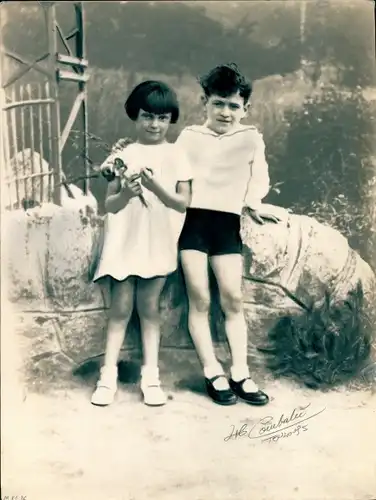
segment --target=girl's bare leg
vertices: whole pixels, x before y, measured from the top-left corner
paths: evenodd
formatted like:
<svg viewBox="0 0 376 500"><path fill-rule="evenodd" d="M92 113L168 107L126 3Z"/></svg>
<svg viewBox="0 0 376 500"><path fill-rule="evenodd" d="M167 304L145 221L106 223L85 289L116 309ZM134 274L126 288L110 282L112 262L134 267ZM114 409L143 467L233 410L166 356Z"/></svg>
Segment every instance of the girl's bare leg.
<svg viewBox="0 0 376 500"><path fill-rule="evenodd" d="M133 310L135 278L129 278L122 282L113 282L111 294L111 302L107 332L107 338L105 356L100 378L97 384L97 387L92 397L92 403L99 406L105 406L112 403L117 389L117 364L121 348L124 341L126 330Z"/></svg>
<svg viewBox="0 0 376 500"><path fill-rule="evenodd" d="M144 403L155 406L165 404L166 397L160 386L158 365L159 361L160 331L160 312L159 308L161 292L167 278L163 278L143 279L139 279L137 286L137 308L140 320L143 349L143 364L141 372L141 387L144 397Z"/></svg>

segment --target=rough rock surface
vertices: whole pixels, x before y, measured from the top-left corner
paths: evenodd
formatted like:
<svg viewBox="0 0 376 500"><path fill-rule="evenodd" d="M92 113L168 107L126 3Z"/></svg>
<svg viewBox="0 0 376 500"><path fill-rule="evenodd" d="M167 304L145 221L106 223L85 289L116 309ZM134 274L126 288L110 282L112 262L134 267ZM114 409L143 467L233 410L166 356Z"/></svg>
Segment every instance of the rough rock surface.
<svg viewBox="0 0 376 500"><path fill-rule="evenodd" d="M86 208L92 203L83 197L62 207L49 204L26 212L16 211L6 213L3 219L3 249L8 299L16 305L25 326L18 332L29 361L24 365L32 364L34 370L38 371L38 362L45 366L49 357L54 364L69 360L74 364L80 364L103 353L109 296L105 286L99 286L88 282L88 268L92 246L102 221L101 217ZM259 226L244 215L242 222L242 236L244 244L244 301L249 330L250 354L255 354L255 346L262 341L268 328L282 315L302 310L300 304L320 303L327 288L334 300L342 298L361 280L367 301L371 300L372 290L376 289L374 272L348 245L347 240L336 231L308 217L291 214L277 207L266 207L268 211L280 215L282 221L279 225L269 224ZM162 347L175 348L191 347L192 343L187 330L187 302L180 271L170 277L162 296ZM223 339L223 320L218 301L214 299L212 314L213 336L221 346ZM140 348L137 318L134 314L125 343L124 349Z"/></svg>

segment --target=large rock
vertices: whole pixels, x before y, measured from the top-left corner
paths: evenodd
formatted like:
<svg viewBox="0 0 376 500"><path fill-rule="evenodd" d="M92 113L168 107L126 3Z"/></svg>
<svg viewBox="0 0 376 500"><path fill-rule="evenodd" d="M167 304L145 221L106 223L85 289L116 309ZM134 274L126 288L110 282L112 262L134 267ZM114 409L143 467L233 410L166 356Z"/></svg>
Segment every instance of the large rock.
<svg viewBox="0 0 376 500"><path fill-rule="evenodd" d="M90 204L86 199L65 206L45 205L27 212L15 211L6 213L3 224L5 238L4 253L7 276L7 293L22 317L28 316L28 328L21 336L27 338L29 356L37 363L43 358L44 367L50 354L56 363L56 351L74 364L80 364L103 353L109 298L109 288L89 283L88 270L91 250L103 219L94 213L83 209ZM312 218L291 214L277 207L265 207L282 218L281 224L256 225L247 215L242 217L242 236L244 243L244 301L250 341L249 354L261 358L255 347L264 343L267 333L280 317L290 314L302 314L307 306L321 304L326 290L334 303L341 301L360 282L364 289L366 303L371 303L375 286L375 275L369 266L349 246L346 239L336 231L319 223ZM187 328L187 301L180 270L169 278L161 298L162 324L162 347L172 348L193 347ZM223 318L218 303L216 286L212 284L214 299L212 307L213 336L220 345L224 339ZM124 349L140 348L138 318L134 314L125 343Z"/></svg>
<svg viewBox="0 0 376 500"><path fill-rule="evenodd" d="M282 221L279 225L272 224L258 225L248 218L243 216L241 233L244 245L244 295L250 323L252 314L258 308L269 310L269 314L254 313L255 331L260 331L256 326L259 320L270 315L273 318L285 315L289 310L293 313L305 311L305 307L320 306L325 299L325 293L329 294L332 302L337 303L347 298L349 292L355 290L358 283L362 285L365 297L365 307L374 306L374 292L376 288L376 279L372 269L348 244L348 240L336 230L320 223L313 218L301 215L291 214L281 207L265 206L264 210L280 217Z"/></svg>

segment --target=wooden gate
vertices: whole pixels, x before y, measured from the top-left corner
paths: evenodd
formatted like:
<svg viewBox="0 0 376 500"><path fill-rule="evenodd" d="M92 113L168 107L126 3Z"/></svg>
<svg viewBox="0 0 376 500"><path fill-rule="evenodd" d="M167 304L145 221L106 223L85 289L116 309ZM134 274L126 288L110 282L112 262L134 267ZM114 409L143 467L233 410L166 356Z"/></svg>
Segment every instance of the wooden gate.
<svg viewBox="0 0 376 500"><path fill-rule="evenodd" d="M78 140L81 153L84 183L83 189L86 195L89 188L88 140L87 117L87 91L86 87L88 62L86 58L84 32L84 10L82 2L64 3L64 9L74 9L74 27L68 33L64 33L59 21L55 2L12 2L0 5L1 23L1 88L0 92L1 118L0 145L2 208L11 209L24 208L51 201L60 206L62 189L65 184L65 178L62 166L62 154L75 122L80 119ZM45 36L46 46L40 55L31 58L11 49L7 40L8 30L21 30L20 20L27 24L30 14L38 26L38 36ZM75 98L65 123L61 124L59 93L63 85L75 85Z"/></svg>

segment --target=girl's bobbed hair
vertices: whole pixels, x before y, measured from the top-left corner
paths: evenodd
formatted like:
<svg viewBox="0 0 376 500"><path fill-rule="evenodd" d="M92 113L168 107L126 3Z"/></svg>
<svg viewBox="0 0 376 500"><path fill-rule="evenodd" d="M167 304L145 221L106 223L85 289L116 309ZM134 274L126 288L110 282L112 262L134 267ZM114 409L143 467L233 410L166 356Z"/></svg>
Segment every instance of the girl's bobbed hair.
<svg viewBox="0 0 376 500"><path fill-rule="evenodd" d="M124 105L125 110L129 118L133 121L137 120L140 110L141 109L154 114L160 114L171 113L171 123L177 123L179 116L179 106L177 96L174 90L164 83L164 82L152 80L148 80L137 85L131 92Z"/></svg>

